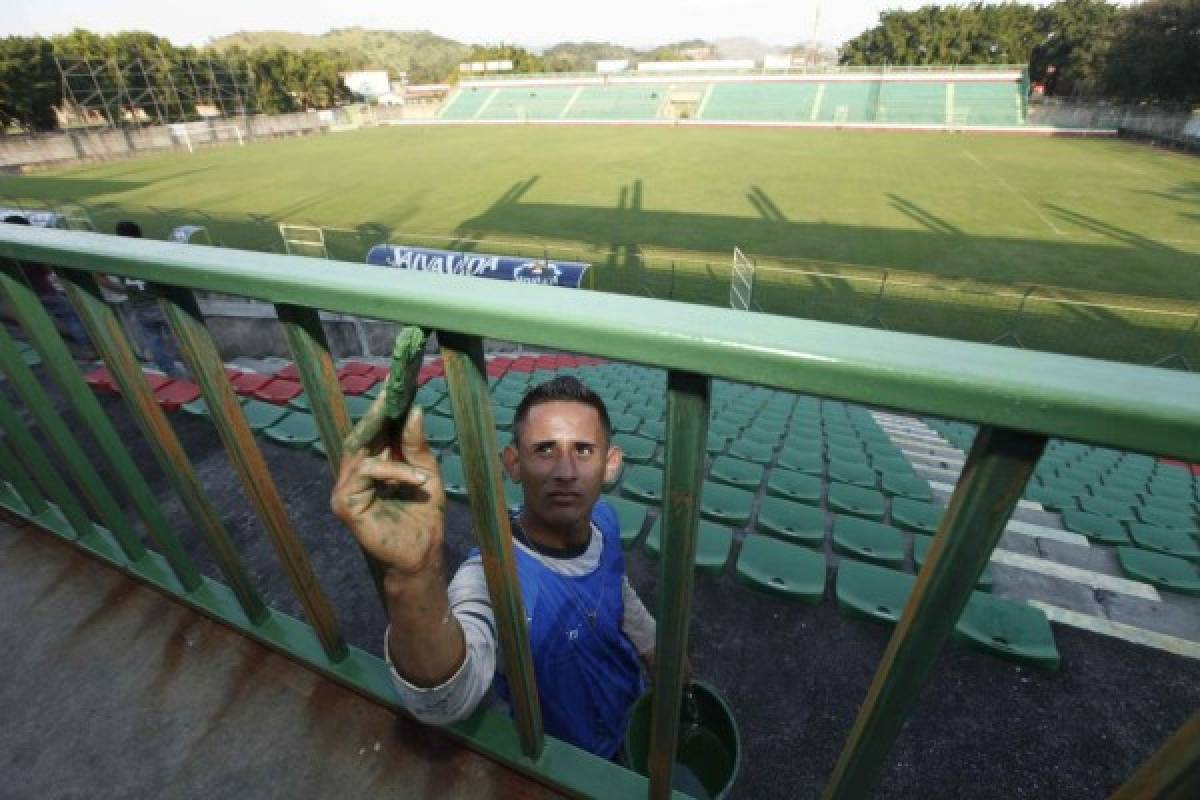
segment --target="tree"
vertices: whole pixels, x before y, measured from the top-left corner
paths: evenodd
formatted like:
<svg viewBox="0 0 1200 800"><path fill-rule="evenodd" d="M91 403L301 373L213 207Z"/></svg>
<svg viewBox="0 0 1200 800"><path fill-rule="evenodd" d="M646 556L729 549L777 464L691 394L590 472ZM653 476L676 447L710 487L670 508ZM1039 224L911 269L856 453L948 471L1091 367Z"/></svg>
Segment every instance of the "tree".
<svg viewBox="0 0 1200 800"><path fill-rule="evenodd" d="M1105 60L1121 10L1103 0L1062 0L1037 11L1036 25L1041 41L1030 57L1030 79L1043 85L1047 94L1088 96L1098 94L1101 89Z"/></svg>
<svg viewBox="0 0 1200 800"><path fill-rule="evenodd" d="M0 133L6 132L13 124L27 131L52 130L56 125L55 108L61 100L61 89L58 70L53 57L53 47L49 41L40 37L7 37L0 40Z"/></svg>
<svg viewBox="0 0 1200 800"><path fill-rule="evenodd" d="M1200 103L1200 0L1151 0L1126 10L1117 24L1104 66L1103 83L1107 94L1126 101L1142 101Z"/></svg>

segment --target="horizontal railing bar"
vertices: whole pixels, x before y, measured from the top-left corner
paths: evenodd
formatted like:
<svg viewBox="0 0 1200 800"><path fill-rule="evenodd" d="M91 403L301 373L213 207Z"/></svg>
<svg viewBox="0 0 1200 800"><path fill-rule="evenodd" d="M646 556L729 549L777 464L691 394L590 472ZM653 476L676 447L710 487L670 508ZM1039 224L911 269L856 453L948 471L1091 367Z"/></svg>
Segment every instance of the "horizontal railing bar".
<svg viewBox="0 0 1200 800"><path fill-rule="evenodd" d="M150 388L129 342L122 323L111 307L103 301L93 276L73 270L59 270L58 274L69 298L110 373L117 383L127 407L149 444L160 467L180 498L249 619L257 623L266 617L267 608L246 571L231 538L206 494L178 437Z"/></svg>
<svg viewBox="0 0 1200 800"><path fill-rule="evenodd" d="M459 278L363 265L340 265L328 261L114 237L97 234L6 226L0 233L0 254L94 271L115 273L203 290L239 294L278 303L317 306L327 310L560 349L567 343L579 352L867 404L1200 461L1200 376L1169 370L844 325L607 294L492 281L479 292Z"/></svg>

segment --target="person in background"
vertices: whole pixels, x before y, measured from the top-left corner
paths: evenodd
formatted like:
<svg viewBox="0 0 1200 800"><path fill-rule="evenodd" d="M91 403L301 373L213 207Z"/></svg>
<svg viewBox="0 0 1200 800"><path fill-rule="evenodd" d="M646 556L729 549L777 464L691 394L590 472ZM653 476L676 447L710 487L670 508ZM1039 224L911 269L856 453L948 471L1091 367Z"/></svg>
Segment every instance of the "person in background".
<svg viewBox="0 0 1200 800"><path fill-rule="evenodd" d="M76 357L94 357L94 353L82 322L67 299L49 267L39 263L19 262L28 282L49 314L55 322L56 327L66 335L68 344ZM11 214L3 218L4 223L18 225L31 225L26 216Z"/></svg>
<svg viewBox="0 0 1200 800"><path fill-rule="evenodd" d="M155 295L149 291L146 281L135 278L106 276L100 280L101 289L124 293L140 332L143 352L163 374L175 377L186 377L187 372L179 363L179 352L172 334ZM138 224L129 220L121 220L115 226L115 235L133 238L142 238L142 230Z"/></svg>

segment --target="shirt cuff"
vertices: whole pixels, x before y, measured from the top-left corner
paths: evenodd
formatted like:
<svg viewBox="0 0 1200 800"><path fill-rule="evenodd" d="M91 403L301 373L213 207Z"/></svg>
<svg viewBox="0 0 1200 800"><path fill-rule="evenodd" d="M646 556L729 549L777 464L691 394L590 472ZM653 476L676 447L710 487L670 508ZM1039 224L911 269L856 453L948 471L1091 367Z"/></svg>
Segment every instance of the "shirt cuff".
<svg viewBox="0 0 1200 800"><path fill-rule="evenodd" d="M398 690L402 693L410 696L427 697L431 698L450 689L460 678L470 659L469 648L463 662L455 673L442 684L430 687L416 686L405 679L396 669L391 660L389 639L390 635L390 625L385 630L384 649L385 660L392 678Z"/></svg>

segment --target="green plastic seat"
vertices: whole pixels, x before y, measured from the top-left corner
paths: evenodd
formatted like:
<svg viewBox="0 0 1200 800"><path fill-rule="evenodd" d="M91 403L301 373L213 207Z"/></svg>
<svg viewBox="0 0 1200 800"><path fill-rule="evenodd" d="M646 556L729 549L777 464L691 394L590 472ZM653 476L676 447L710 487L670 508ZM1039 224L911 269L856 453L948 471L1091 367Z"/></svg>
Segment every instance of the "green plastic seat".
<svg viewBox="0 0 1200 800"><path fill-rule="evenodd" d="M769 474L767 493L771 495L814 506L820 506L822 494L822 481L817 477L799 472L777 468Z"/></svg>
<svg viewBox="0 0 1200 800"><path fill-rule="evenodd" d="M182 411L194 416L210 416L205 399L201 396L196 399L181 406Z"/></svg>
<svg viewBox="0 0 1200 800"><path fill-rule="evenodd" d="M613 443L622 449L624 461L633 464L646 464L652 462L659 443L653 439L629 434L616 434L613 439Z"/></svg>
<svg viewBox="0 0 1200 800"><path fill-rule="evenodd" d="M913 500L925 502L932 502L934 498L928 482L921 478L911 475L898 474L893 472L885 472L882 477L881 485L884 492L891 495L904 497Z"/></svg>
<svg viewBox="0 0 1200 800"><path fill-rule="evenodd" d="M252 430L261 431L274 425L289 412L284 407L255 400L247 400L242 407L247 423Z"/></svg>
<svg viewBox="0 0 1200 800"><path fill-rule="evenodd" d="M664 441L666 426L664 421L656 419L650 419L644 421L639 431L643 436L654 439L660 443Z"/></svg>
<svg viewBox="0 0 1200 800"><path fill-rule="evenodd" d="M755 529L787 541L818 547L823 543L825 536L825 514L818 508L778 497L768 496L761 501L755 523Z"/></svg>
<svg viewBox="0 0 1200 800"><path fill-rule="evenodd" d="M841 483L830 482L827 494L827 503L830 510L878 521L882 520L884 513L884 496L879 492L873 490Z"/></svg>
<svg viewBox="0 0 1200 800"><path fill-rule="evenodd" d="M895 497L892 502L891 513L891 521L894 526L911 532L930 534L936 533L945 509L939 505L912 500L900 497Z"/></svg>
<svg viewBox="0 0 1200 800"><path fill-rule="evenodd" d="M970 644L989 653L1011 660L1053 670L1059 668L1060 658L1053 632L1044 612L1023 602L974 591L971 596L955 628L956 635Z"/></svg>
<svg viewBox="0 0 1200 800"><path fill-rule="evenodd" d="M823 599L827 572L825 555L805 547L801 547L767 536L749 534L743 542L736 566L736 574L739 581L758 590L807 603L817 603Z"/></svg>
<svg viewBox="0 0 1200 800"><path fill-rule="evenodd" d="M35 348L23 342L18 342L18 350L21 358L25 365L31 368L42 365L42 358Z"/></svg>
<svg viewBox="0 0 1200 800"><path fill-rule="evenodd" d="M450 397L447 394L434 404L424 408L427 410L426 419L437 416L453 419L453 409Z"/></svg>
<svg viewBox="0 0 1200 800"><path fill-rule="evenodd" d="M1061 515L1064 526L1070 531L1084 535L1090 540L1101 544L1112 545L1129 545L1130 541L1123 525L1118 521L1107 517L1076 510L1065 510Z"/></svg>
<svg viewBox="0 0 1200 800"><path fill-rule="evenodd" d="M832 540L835 551L861 559L887 566L899 567L903 565L905 552L903 536L900 531L888 526L851 516L835 515L832 532Z"/></svg>
<svg viewBox="0 0 1200 800"><path fill-rule="evenodd" d="M765 471L763 465L727 456L718 456L713 461L709 471L709 478L714 481L741 488L756 491L763 481Z"/></svg>
<svg viewBox="0 0 1200 800"><path fill-rule="evenodd" d="M1130 547L1117 547L1118 560L1127 577L1148 583L1160 589L1189 595L1200 596L1200 572L1193 563L1188 560L1156 552Z"/></svg>
<svg viewBox="0 0 1200 800"><path fill-rule="evenodd" d="M356 422L363 418L372 404L372 400L364 395L358 396L350 395L345 398L345 404L349 415L352 422Z"/></svg>
<svg viewBox="0 0 1200 800"><path fill-rule="evenodd" d="M503 430L510 430L514 422L515 416L515 410L505 406L494 406L493 411L494 422L497 428Z"/></svg>
<svg viewBox="0 0 1200 800"><path fill-rule="evenodd" d="M751 426L742 432L742 440L762 445L769 445L773 451L778 444L784 430L781 423L766 422L760 416Z"/></svg>
<svg viewBox="0 0 1200 800"><path fill-rule="evenodd" d="M914 564L919 572L923 567L933 540L933 536L913 534L913 554ZM976 588L985 591L990 591L994 584L994 573L989 562L985 567L980 577L976 582Z"/></svg>
<svg viewBox="0 0 1200 800"><path fill-rule="evenodd" d="M634 414L625 413L611 414L611 421L614 432L619 433L634 433L642 423L642 418Z"/></svg>
<svg viewBox="0 0 1200 800"><path fill-rule="evenodd" d="M648 513L647 507L639 503L617 497L606 497L603 501L610 505L618 515L622 548L626 550L631 549L641 532Z"/></svg>
<svg viewBox="0 0 1200 800"><path fill-rule="evenodd" d="M524 497L523 488L519 485L512 482L505 477L502 482L506 505L507 510L511 513L518 513L524 504Z"/></svg>
<svg viewBox="0 0 1200 800"><path fill-rule="evenodd" d="M863 463L851 463L844 461L838 461L830 460L828 468L828 475L831 481L835 481L845 484L849 484L869 489L875 488L877 481L877 475L872 468Z"/></svg>
<svg viewBox="0 0 1200 800"><path fill-rule="evenodd" d="M1131 523L1129 527L1132 540L1138 547L1181 558L1192 560L1200 560L1200 546L1192 534L1181 531L1167 529L1142 523Z"/></svg>
<svg viewBox="0 0 1200 800"><path fill-rule="evenodd" d="M706 450L709 455L716 455L724 452L729 443L729 436L718 434L711 431L707 434Z"/></svg>
<svg viewBox="0 0 1200 800"><path fill-rule="evenodd" d="M663 471L655 467L643 465L638 465L626 468L621 489L622 494L641 502L656 505L662 504Z"/></svg>
<svg viewBox="0 0 1200 800"><path fill-rule="evenodd" d="M722 524L740 527L748 524L751 518L754 497L754 493L709 480L704 482L702 489L700 514L705 518Z"/></svg>
<svg viewBox="0 0 1200 800"><path fill-rule="evenodd" d="M729 449L729 454L738 458L760 464L769 464L774 455L774 445L761 443L742 438L732 442Z"/></svg>
<svg viewBox="0 0 1200 800"><path fill-rule="evenodd" d="M694 568L698 571L715 574L721 572L727 563L732 546L733 535L731 530L723 526L702 520L698 524L696 536ZM662 517L660 516L653 525L644 543L644 550L649 557L658 558L662 547Z"/></svg>
<svg viewBox="0 0 1200 800"><path fill-rule="evenodd" d="M444 488L447 495L456 500L466 501L468 496L466 481L461 459L458 455L447 453L440 458L440 467Z"/></svg>
<svg viewBox="0 0 1200 800"><path fill-rule="evenodd" d="M721 436L730 437L735 437L741 434L743 423L733 421L721 418L717 418L710 421L709 428L710 432Z"/></svg>
<svg viewBox="0 0 1200 800"><path fill-rule="evenodd" d="M1085 495L1078 497L1079 506L1083 511L1109 517L1123 522L1137 522L1137 516L1129 503L1116 502L1095 496Z"/></svg>
<svg viewBox="0 0 1200 800"><path fill-rule="evenodd" d="M1172 508L1159 505L1144 505L1136 510L1142 522L1168 529L1197 533L1198 528L1195 516L1180 503Z"/></svg>
<svg viewBox="0 0 1200 800"><path fill-rule="evenodd" d="M424 432L430 446L441 447L448 446L456 441L456 430L453 420L448 417L429 414L424 416Z"/></svg>
<svg viewBox="0 0 1200 800"><path fill-rule="evenodd" d="M833 463L861 466L867 466L868 460L866 453L859 447L854 447L838 446L833 444L829 444L826 449L826 456L832 467Z"/></svg>
<svg viewBox="0 0 1200 800"><path fill-rule="evenodd" d="M914 576L895 570L844 558L838 563L835 584L835 595L839 610L848 616L865 618L893 624L899 620L916 580Z"/></svg>
<svg viewBox="0 0 1200 800"><path fill-rule="evenodd" d="M813 475L821 475L824 470L824 461L819 451L815 450L788 449L786 446L780 453L776 463L780 467Z"/></svg>
<svg viewBox="0 0 1200 800"><path fill-rule="evenodd" d="M310 404L306 393L302 392L301 393L290 399L286 404L289 409L299 411L310 412Z"/></svg>
<svg viewBox="0 0 1200 800"><path fill-rule="evenodd" d="M319 433L313 415L305 412L294 411L287 413L273 425L263 430L264 435L271 440L290 446L307 447L320 438Z"/></svg>
<svg viewBox="0 0 1200 800"><path fill-rule="evenodd" d="M1070 509L1079 509L1075 496L1064 491L1030 483L1025 490L1024 497L1029 500L1040 504L1047 509L1060 512Z"/></svg>

